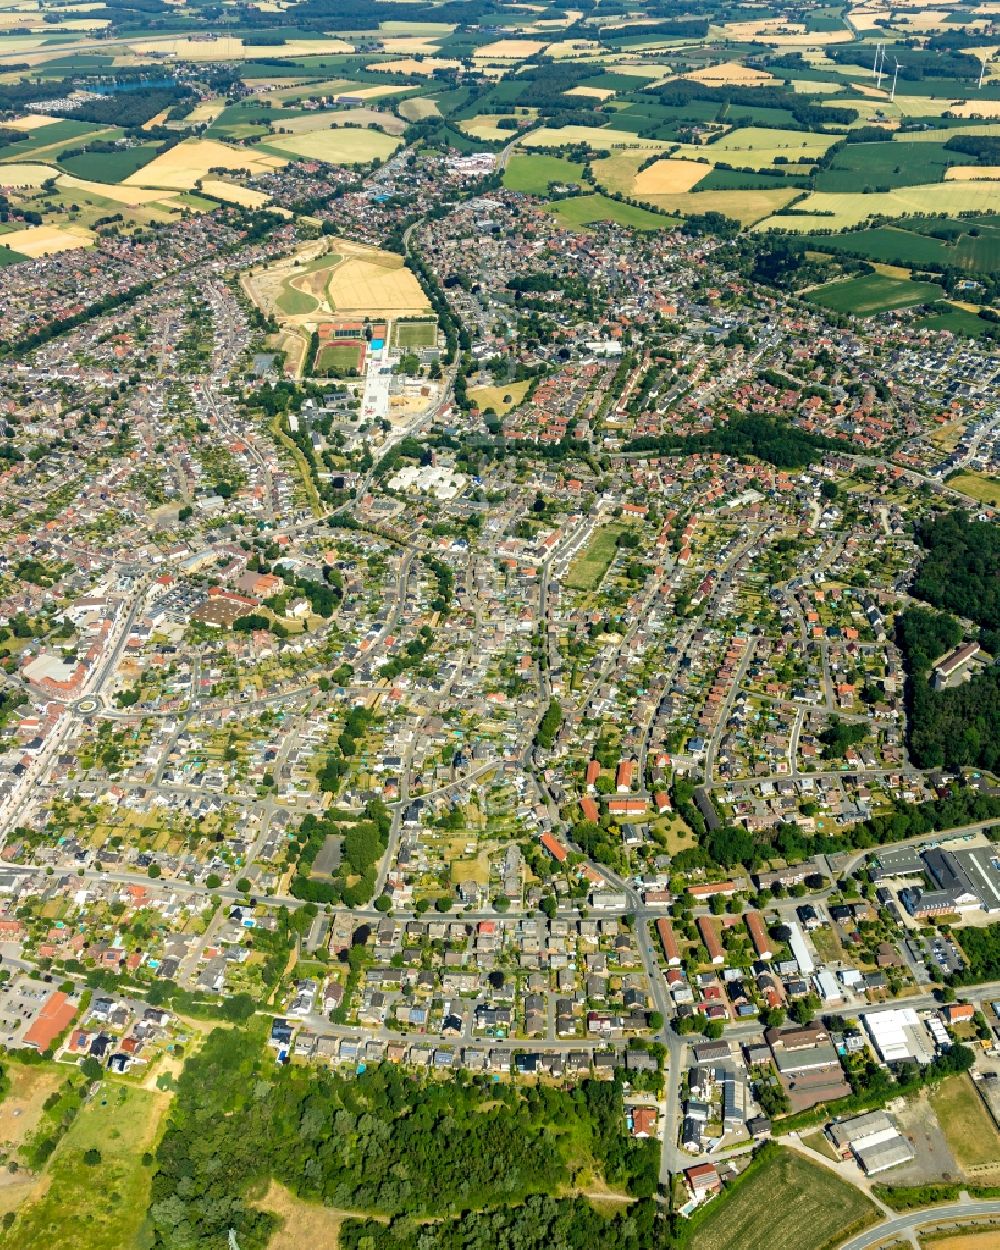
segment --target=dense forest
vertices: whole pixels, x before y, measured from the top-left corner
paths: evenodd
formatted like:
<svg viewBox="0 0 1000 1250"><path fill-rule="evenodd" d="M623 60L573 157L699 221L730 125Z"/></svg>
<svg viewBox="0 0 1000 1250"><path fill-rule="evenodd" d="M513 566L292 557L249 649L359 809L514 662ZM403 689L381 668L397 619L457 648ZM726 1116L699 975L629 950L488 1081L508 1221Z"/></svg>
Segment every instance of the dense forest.
<svg viewBox="0 0 1000 1250"><path fill-rule="evenodd" d="M426 1226L402 1219L387 1226L374 1221L348 1220L339 1231L340 1250L497 1250L498 1246L508 1250L646 1250L658 1244L668 1245L658 1232L656 1203L645 1199L612 1218L599 1215L586 1199L559 1199L533 1195L519 1206L464 1213L461 1217Z"/></svg>
<svg viewBox="0 0 1000 1250"><path fill-rule="evenodd" d="M824 451L844 449L844 445L838 441L811 434L788 424L763 416L735 416L725 424L704 434L684 436L670 434L633 439L628 445L628 451L656 453L667 455L690 454L698 452L719 452L741 458L753 457L783 469L802 468L820 459Z"/></svg>
<svg viewBox="0 0 1000 1250"><path fill-rule="evenodd" d="M925 552L912 587L915 596L933 605L974 621L982 629L981 642L994 655L1000 652L1000 527L993 523L970 521L965 512L956 510L924 520L916 527L916 539Z"/></svg>
<svg viewBox="0 0 1000 1250"><path fill-rule="evenodd" d="M648 1198L656 1191L659 1154L656 1142L634 1142L625 1136L620 1083L585 1080L570 1092L541 1086L514 1087L452 1074L446 1083L416 1078L387 1063L352 1076L275 1064L256 1029L215 1030L184 1067L166 1131L157 1151L151 1203L152 1245L160 1250L197 1250L226 1244L229 1229L234 1229L242 1250L263 1250L275 1227L274 1217L254 1206L247 1195L275 1178L304 1199L340 1208L397 1216L447 1216L497 1206L503 1214L480 1213L476 1222L514 1219L508 1210L534 1194L557 1192L593 1167L607 1179ZM597 1226L590 1209L562 1203L538 1211L553 1226L574 1227L574 1240L548 1244L576 1245L580 1228ZM635 1225L630 1223L628 1238L599 1244L634 1246Z"/></svg>
<svg viewBox="0 0 1000 1250"><path fill-rule="evenodd" d="M938 690L932 686L931 671L934 662L957 646L962 637L961 627L953 616L921 608L909 608L897 619L896 638L902 654L907 676L906 697L910 756L917 767L957 769L963 767L978 767L993 771L1000 765L1000 668L993 666L954 687Z"/></svg>

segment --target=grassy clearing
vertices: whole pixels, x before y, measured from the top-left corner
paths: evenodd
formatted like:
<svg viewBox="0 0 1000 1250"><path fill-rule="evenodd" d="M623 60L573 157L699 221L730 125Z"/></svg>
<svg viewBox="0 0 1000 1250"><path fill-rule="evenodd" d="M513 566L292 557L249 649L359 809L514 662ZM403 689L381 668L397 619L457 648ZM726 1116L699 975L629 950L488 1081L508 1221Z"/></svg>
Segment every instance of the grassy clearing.
<svg viewBox="0 0 1000 1250"><path fill-rule="evenodd" d="M605 575L613 560L617 549L617 539L628 528L619 522L602 527L593 534L585 550L577 556L570 566L562 583L569 589L588 591L596 589Z"/></svg>
<svg viewBox="0 0 1000 1250"><path fill-rule="evenodd" d="M503 181L507 189L524 193L543 195L547 193L550 183L580 183L582 175L582 165L561 157L520 153L513 153L505 169Z"/></svg>
<svg viewBox="0 0 1000 1250"><path fill-rule="evenodd" d="M722 1198L717 1199L691 1241L692 1250L812 1250L823 1250L840 1242L849 1232L871 1223L877 1216L876 1208L865 1195L827 1169L785 1149L777 1149L757 1165Z"/></svg>
<svg viewBox="0 0 1000 1250"><path fill-rule="evenodd" d="M92 1250L122 1250L135 1245L148 1206L152 1166L142 1164L143 1153L153 1150L169 1098L159 1092L105 1082L79 1114L52 1159L48 1171L49 1186L44 1194L20 1213L14 1225L0 1244L7 1250L47 1250L60 1245L77 1245ZM99 1162L87 1163L84 1158L91 1149L99 1152Z"/></svg>
<svg viewBox="0 0 1000 1250"><path fill-rule="evenodd" d="M808 301L838 313L851 313L862 316L910 307L940 299L944 292L936 284L899 279L874 274L844 281L836 281L810 292L806 297Z"/></svg>
<svg viewBox="0 0 1000 1250"><path fill-rule="evenodd" d="M973 472L966 472L957 474L947 479L947 484L953 489L957 490L970 497L991 506L1000 506L1000 481L987 475Z"/></svg>
<svg viewBox="0 0 1000 1250"><path fill-rule="evenodd" d="M970 1078L965 1074L943 1081L930 1095L931 1104L957 1162L963 1169L996 1165L1000 1159L1000 1137Z"/></svg>
<svg viewBox="0 0 1000 1250"><path fill-rule="evenodd" d="M60 1087L65 1079L65 1072L54 1065L30 1065L11 1064L7 1070L11 1080L11 1090L0 1105L0 1146L10 1157L20 1159L21 1148L34 1132L40 1121L45 1100Z"/></svg>
<svg viewBox="0 0 1000 1250"><path fill-rule="evenodd" d="M469 397L482 411L491 408L502 417L522 400L531 384L527 381L497 386L488 386L469 389Z"/></svg>
<svg viewBox="0 0 1000 1250"><path fill-rule="evenodd" d="M640 207L621 203L601 194L572 197L558 201L550 207L567 226L581 227L600 222L615 222L624 226L646 231L670 229L678 224L675 218L658 215Z"/></svg>

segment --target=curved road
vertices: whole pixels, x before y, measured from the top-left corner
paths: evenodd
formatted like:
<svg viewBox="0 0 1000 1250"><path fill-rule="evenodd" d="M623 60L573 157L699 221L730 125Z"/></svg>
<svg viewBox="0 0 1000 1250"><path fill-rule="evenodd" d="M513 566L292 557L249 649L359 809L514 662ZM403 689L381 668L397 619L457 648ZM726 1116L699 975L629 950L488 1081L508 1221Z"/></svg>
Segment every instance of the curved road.
<svg viewBox="0 0 1000 1250"><path fill-rule="evenodd" d="M907 1212L877 1225L842 1245L841 1250L864 1250L893 1237L904 1238L924 1225L956 1220L970 1220L987 1216L1000 1216L1000 1201L975 1201L970 1198L946 1205Z"/></svg>

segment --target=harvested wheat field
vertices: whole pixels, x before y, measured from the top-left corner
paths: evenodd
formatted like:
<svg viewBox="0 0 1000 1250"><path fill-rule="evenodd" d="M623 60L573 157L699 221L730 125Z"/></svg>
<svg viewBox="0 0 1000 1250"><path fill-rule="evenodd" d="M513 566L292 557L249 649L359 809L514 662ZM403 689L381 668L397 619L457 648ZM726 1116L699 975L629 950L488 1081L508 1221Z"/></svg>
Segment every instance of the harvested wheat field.
<svg viewBox="0 0 1000 1250"><path fill-rule="evenodd" d="M949 106L948 111L956 116L965 117L981 117L1000 118L1000 101L980 99L967 101Z"/></svg>
<svg viewBox="0 0 1000 1250"><path fill-rule="evenodd" d="M922 1243L926 1250L1000 1250L1000 1230L984 1228L980 1231L965 1231L941 1237L936 1237L932 1240L923 1237Z"/></svg>
<svg viewBox="0 0 1000 1250"><path fill-rule="evenodd" d="M184 118L187 124L211 124L221 113L225 106L225 101L220 99L199 102L191 112Z"/></svg>
<svg viewBox="0 0 1000 1250"><path fill-rule="evenodd" d="M393 114L370 108L360 107L334 112L323 111L288 120L276 119L274 125L293 134L313 133L317 131L341 127L367 127L372 124L392 135L401 135L405 129L405 122Z"/></svg>
<svg viewBox="0 0 1000 1250"><path fill-rule="evenodd" d="M570 97L589 98L603 101L615 95L614 90L582 86L578 86L567 91L563 94Z"/></svg>
<svg viewBox="0 0 1000 1250"><path fill-rule="evenodd" d="M1000 181L1000 166L954 166L946 170L944 179L954 181Z"/></svg>
<svg viewBox="0 0 1000 1250"><path fill-rule="evenodd" d="M109 200L131 207L135 207L165 199L162 189L100 183L87 180L68 174L62 174L58 179L59 188L98 197L103 200Z"/></svg>
<svg viewBox="0 0 1000 1250"><path fill-rule="evenodd" d="M280 156L256 152L252 149L233 147L218 141L209 139L189 139L162 153L141 169L124 180L124 186L156 187L180 190L191 190L199 180L207 176L214 169L238 170L247 169L256 174L284 166L288 161Z"/></svg>
<svg viewBox="0 0 1000 1250"><path fill-rule="evenodd" d="M171 55L180 60L198 62L236 60L253 60L267 54L267 45L247 45L238 37L220 36L212 39L177 38L140 40L129 45L131 51L140 54L157 53ZM274 46L272 53L286 57L353 52L353 45L336 38L308 40L290 38L284 43Z"/></svg>
<svg viewBox="0 0 1000 1250"><path fill-rule="evenodd" d="M400 102L398 109L400 116L409 121L419 121L429 117L437 117L441 116L437 103L433 100L420 97L415 97Z"/></svg>
<svg viewBox="0 0 1000 1250"><path fill-rule="evenodd" d="M201 190L207 195L249 208L259 208L270 203L270 197L264 193L251 188L241 186L223 181L219 179L203 179L201 185Z"/></svg>
<svg viewBox="0 0 1000 1250"><path fill-rule="evenodd" d="M61 120L55 117L42 114L26 114L26 115L2 122L3 129L10 129L27 132L31 132Z"/></svg>
<svg viewBox="0 0 1000 1250"><path fill-rule="evenodd" d="M430 77L436 69L460 69L462 63L458 61L432 57L427 57L420 62L412 58L404 58L392 61L382 62L373 62L367 67L370 72L381 72ZM360 94L355 91L351 94Z"/></svg>
<svg viewBox="0 0 1000 1250"><path fill-rule="evenodd" d="M400 145L401 139L376 130L347 128L340 128L290 136L277 136L269 142L269 146L281 152L311 160L317 160L332 164L355 165L365 164L374 159L387 159Z"/></svg>
<svg viewBox="0 0 1000 1250"><path fill-rule="evenodd" d="M636 174L633 186L633 194L640 196L683 193L689 191L711 172L711 166L700 162L684 160L663 159Z"/></svg>
<svg viewBox="0 0 1000 1250"><path fill-rule="evenodd" d="M40 187L47 179L54 178L58 175L58 171L51 166L34 163L24 163L12 162L8 164L0 164L0 188L31 188Z"/></svg>
<svg viewBox="0 0 1000 1250"><path fill-rule="evenodd" d="M541 51L545 46L544 42L522 39L501 39L476 49L473 55L473 60L491 60L518 61L528 59Z"/></svg>
<svg viewBox="0 0 1000 1250"><path fill-rule="evenodd" d="M362 254L347 257L334 269L327 288L329 301L336 312L343 314L362 314L370 316L406 316L430 311L430 305L415 276L404 265L401 257L367 248Z"/></svg>
<svg viewBox="0 0 1000 1250"><path fill-rule="evenodd" d="M0 236L3 245L25 256L33 258L92 245L95 237L92 232L82 227L41 225L13 231Z"/></svg>
<svg viewBox="0 0 1000 1250"><path fill-rule="evenodd" d="M753 86L775 81L772 74L755 69L737 62L729 62L708 67L683 75L687 79L709 85L727 85Z"/></svg>

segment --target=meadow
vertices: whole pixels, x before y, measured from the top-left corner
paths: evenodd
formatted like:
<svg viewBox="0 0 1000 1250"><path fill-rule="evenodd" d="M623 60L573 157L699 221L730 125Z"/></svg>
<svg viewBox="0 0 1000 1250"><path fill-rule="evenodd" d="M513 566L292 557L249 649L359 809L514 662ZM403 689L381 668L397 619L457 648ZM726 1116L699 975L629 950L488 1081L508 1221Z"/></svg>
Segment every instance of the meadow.
<svg viewBox="0 0 1000 1250"><path fill-rule="evenodd" d="M964 1073L941 1083L931 1094L931 1104L957 1162L962 1168L976 1168L991 1165L1000 1169L1000 1137L987 1110L975 1089L969 1076Z"/></svg>
<svg viewBox="0 0 1000 1250"><path fill-rule="evenodd" d="M169 1099L165 1094L105 1081L82 1108L49 1162L46 1173L47 1185L42 1195L19 1211L13 1227L0 1238L2 1250L49 1250L59 1242L59 1233L66 1230L67 1212L72 1212L73 1240L88 1250L122 1250L136 1245L148 1205L153 1160L144 1161L147 1152L154 1150L161 1119Z"/></svg>
<svg viewBox="0 0 1000 1250"><path fill-rule="evenodd" d="M570 566L563 580L563 584L569 589L583 591L590 591L598 588L613 560L617 550L617 539L628 528L620 523L603 526L593 534L585 550L578 555Z"/></svg>
<svg viewBox="0 0 1000 1250"><path fill-rule="evenodd" d="M835 281L809 292L805 297L808 301L834 312L863 316L910 307L940 299L944 293L941 287L935 284L885 276L880 274L871 274L856 278Z"/></svg>
<svg viewBox="0 0 1000 1250"><path fill-rule="evenodd" d="M652 231L672 228L678 224L677 219L653 213L644 208L619 202L604 195L598 194L569 197L555 202L551 208L566 225L573 227L583 227L600 222L611 222L641 230Z"/></svg>
<svg viewBox="0 0 1000 1250"><path fill-rule="evenodd" d="M582 176L583 165L558 156L514 152L510 158L504 171L503 183L509 190L538 195L547 194L550 183L580 183Z"/></svg>

